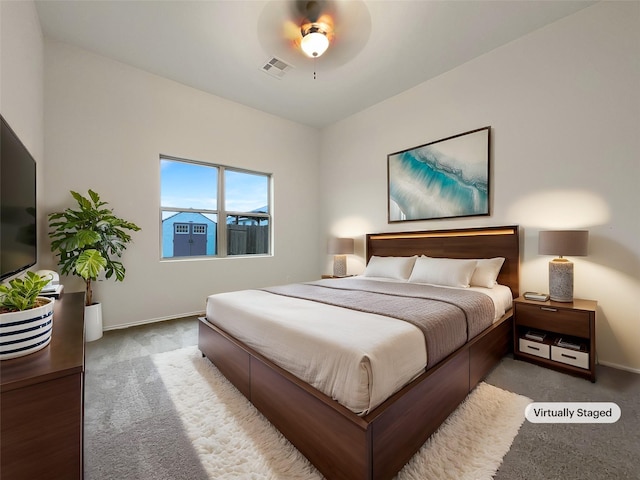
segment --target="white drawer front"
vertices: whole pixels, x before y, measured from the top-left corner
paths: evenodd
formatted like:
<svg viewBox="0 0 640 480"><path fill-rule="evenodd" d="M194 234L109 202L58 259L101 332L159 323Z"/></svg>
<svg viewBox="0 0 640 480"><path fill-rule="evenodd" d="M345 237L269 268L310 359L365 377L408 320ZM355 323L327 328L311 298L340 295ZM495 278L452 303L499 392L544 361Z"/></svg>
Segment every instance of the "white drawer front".
<svg viewBox="0 0 640 480"><path fill-rule="evenodd" d="M582 352L564 348L555 346L551 346L551 359L553 360L585 369L589 369L589 354L586 352Z"/></svg>
<svg viewBox="0 0 640 480"><path fill-rule="evenodd" d="M549 345L537 342L531 341L520 337L519 342L519 350L522 352L548 359L550 356L549 349Z"/></svg>

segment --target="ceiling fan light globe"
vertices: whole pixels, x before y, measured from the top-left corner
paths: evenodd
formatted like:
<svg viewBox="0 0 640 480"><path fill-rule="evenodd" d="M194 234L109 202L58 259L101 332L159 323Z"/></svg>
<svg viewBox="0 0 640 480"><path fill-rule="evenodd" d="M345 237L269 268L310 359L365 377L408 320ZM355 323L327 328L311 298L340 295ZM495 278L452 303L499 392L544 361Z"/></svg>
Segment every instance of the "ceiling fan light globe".
<svg viewBox="0 0 640 480"><path fill-rule="evenodd" d="M320 32L311 32L302 37L301 44L300 43L301 48L306 55L312 58L316 58L322 55L327 49L329 45L329 40L325 34Z"/></svg>

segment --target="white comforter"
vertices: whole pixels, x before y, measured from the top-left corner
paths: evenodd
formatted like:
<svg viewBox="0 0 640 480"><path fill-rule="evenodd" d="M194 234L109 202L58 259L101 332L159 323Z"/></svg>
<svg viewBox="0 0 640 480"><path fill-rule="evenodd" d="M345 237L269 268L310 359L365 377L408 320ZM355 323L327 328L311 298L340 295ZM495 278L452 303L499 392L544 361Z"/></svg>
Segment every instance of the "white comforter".
<svg viewBox="0 0 640 480"><path fill-rule="evenodd" d="M315 302L277 295L259 290L245 290L212 295L207 298L206 316L209 322L218 326L274 362L359 415L366 414L425 370L427 359L424 336L418 328L407 322L382 316L342 308ZM510 307L511 295L508 287L502 287L509 292L495 288L487 290L496 305L496 320Z"/></svg>

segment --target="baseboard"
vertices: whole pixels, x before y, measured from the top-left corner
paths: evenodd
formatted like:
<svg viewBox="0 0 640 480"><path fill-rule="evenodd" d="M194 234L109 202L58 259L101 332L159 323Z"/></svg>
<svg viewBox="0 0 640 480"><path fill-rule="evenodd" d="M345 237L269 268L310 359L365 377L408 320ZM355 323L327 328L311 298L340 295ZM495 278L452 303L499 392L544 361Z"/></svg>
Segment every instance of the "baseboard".
<svg viewBox="0 0 640 480"><path fill-rule="evenodd" d="M599 360L598 363L600 365L606 366L614 368L621 370L628 371L633 373L640 374L640 369L635 369L627 366L621 365L615 363L604 361Z"/></svg>
<svg viewBox="0 0 640 480"><path fill-rule="evenodd" d="M138 321L124 324L120 324L115 326L107 326L103 327L103 331L115 330L133 327L143 325L161 322L163 321L174 320L195 316L203 316L205 312L201 311L186 313L178 315L160 317Z"/></svg>

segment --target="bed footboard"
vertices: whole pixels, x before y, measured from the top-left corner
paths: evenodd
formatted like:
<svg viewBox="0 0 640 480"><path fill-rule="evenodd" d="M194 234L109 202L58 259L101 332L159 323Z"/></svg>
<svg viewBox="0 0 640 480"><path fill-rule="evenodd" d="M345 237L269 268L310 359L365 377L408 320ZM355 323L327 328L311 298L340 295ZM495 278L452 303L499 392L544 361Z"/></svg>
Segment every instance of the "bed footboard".
<svg viewBox="0 0 640 480"><path fill-rule="evenodd" d="M403 467L431 435L469 394L469 350L463 349L427 372L386 401L366 418L372 430L372 479L390 479Z"/></svg>
<svg viewBox="0 0 640 480"><path fill-rule="evenodd" d="M361 417L281 368L202 318L199 323L199 348L217 367L318 470L329 479L360 480L379 480L392 478L406 463L425 441L456 408L481 379L505 354L511 337L512 320L510 314L506 316L472 342L460 348L435 367L426 372L387 400L367 416Z"/></svg>
<svg viewBox="0 0 640 480"><path fill-rule="evenodd" d="M237 341L220 329L201 318L199 325L199 348L239 390L249 384L248 393L242 392L271 423L310 461L329 479L342 479L346 480L371 479L370 432L368 423L344 407ZM248 361L249 369L237 368L238 364L245 366ZM224 372L231 372L230 377Z"/></svg>

